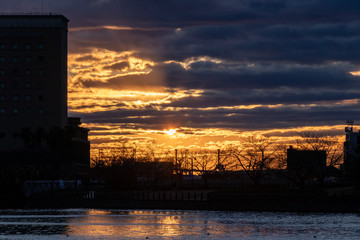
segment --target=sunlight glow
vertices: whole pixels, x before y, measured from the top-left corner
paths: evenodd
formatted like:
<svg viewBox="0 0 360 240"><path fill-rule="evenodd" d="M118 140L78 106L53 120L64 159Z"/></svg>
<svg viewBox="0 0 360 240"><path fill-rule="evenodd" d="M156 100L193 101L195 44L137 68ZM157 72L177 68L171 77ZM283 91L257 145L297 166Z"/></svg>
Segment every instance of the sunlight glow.
<svg viewBox="0 0 360 240"><path fill-rule="evenodd" d="M172 129L168 130L164 130L165 133L169 135L173 135L177 132L176 131L175 129Z"/></svg>

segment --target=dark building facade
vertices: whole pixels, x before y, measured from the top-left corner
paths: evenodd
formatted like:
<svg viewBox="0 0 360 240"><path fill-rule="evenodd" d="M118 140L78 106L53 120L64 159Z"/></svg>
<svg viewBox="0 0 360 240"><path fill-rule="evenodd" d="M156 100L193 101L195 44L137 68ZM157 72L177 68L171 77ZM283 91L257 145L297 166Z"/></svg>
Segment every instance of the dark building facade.
<svg viewBox="0 0 360 240"><path fill-rule="evenodd" d="M325 176L326 164L326 157L327 159L326 151L316 150L298 150L291 147L287 151L287 170L289 174L301 180L306 180L321 179Z"/></svg>
<svg viewBox="0 0 360 240"><path fill-rule="evenodd" d="M68 160L73 168L74 175L81 177L88 175L88 169L90 165L90 143L88 140L88 135L89 129L81 127L81 123L80 118L74 117L68 117L68 124L66 127L67 132L68 132L71 138L71 143L67 150L68 151L67 155Z"/></svg>
<svg viewBox="0 0 360 240"><path fill-rule="evenodd" d="M351 127L351 129L347 130L346 128L346 136L344 144L344 162L343 166L345 173L348 178L352 180L356 180L360 181L360 132L353 132Z"/></svg>
<svg viewBox="0 0 360 240"><path fill-rule="evenodd" d="M67 30L68 19L61 15L0 15L0 151L8 151L19 150L24 147L23 140L21 136L22 129L31 129L34 131L39 128L47 130L53 127L64 128L67 123Z"/></svg>
<svg viewBox="0 0 360 240"><path fill-rule="evenodd" d="M60 179L86 179L90 165L90 143L88 139L88 129L81 127L80 118L68 118L67 113L67 47L68 19L61 15L33 15L0 15L0 187L9 189L8 192L13 191L15 185L20 188L23 181L36 181Z"/></svg>

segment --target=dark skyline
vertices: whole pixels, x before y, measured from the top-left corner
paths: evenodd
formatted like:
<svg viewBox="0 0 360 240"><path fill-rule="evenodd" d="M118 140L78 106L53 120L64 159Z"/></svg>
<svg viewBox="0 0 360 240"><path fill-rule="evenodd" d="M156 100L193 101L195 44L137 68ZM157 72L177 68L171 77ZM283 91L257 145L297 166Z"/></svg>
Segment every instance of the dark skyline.
<svg viewBox="0 0 360 240"><path fill-rule="evenodd" d="M69 19L69 114L79 116L92 128L91 135L93 143L112 142L126 136L133 139L155 139L160 143L166 142L166 137L163 133L163 129L177 129L177 144L184 145L192 144L206 146L222 141L236 140L236 134L252 130L278 135L291 136L304 129L317 129L342 134L341 126L348 118L357 121L359 117L360 47L359 17L360 2L334 0L284 1L280 0L266 1L257 0L249 1L132 1L128 0L72 1L42 1L28 1L22 0L6 1L0 0L3 13L28 12L61 13Z"/></svg>

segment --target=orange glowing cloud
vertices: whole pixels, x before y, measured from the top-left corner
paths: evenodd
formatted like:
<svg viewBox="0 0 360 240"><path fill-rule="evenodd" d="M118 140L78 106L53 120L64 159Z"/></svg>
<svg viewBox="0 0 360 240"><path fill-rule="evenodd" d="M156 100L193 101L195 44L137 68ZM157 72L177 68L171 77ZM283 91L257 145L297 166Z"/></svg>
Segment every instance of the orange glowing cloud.
<svg viewBox="0 0 360 240"><path fill-rule="evenodd" d="M68 58L69 74L69 87L70 87L79 82L79 79L84 79L88 80L106 82L111 78L137 74L147 74L151 72L151 68L156 64L151 61L134 57L131 55L135 52L128 51L118 52L101 49L94 49L89 49L89 52L85 54L69 54ZM124 67L116 67L117 64Z"/></svg>

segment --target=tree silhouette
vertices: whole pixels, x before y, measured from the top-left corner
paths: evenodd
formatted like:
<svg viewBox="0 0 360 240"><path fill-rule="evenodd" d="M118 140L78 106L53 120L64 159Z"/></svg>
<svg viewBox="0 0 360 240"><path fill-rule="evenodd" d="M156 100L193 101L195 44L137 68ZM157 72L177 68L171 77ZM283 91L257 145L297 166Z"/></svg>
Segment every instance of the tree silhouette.
<svg viewBox="0 0 360 240"><path fill-rule="evenodd" d="M254 183L256 185L260 184L260 179L264 176L265 170L270 168L275 158L275 154L277 150L273 145L274 145L272 141L267 137L259 136L250 136L242 139L241 144L234 146L229 149L230 153L236 160L241 169L243 169L245 173Z"/></svg>
<svg viewBox="0 0 360 240"><path fill-rule="evenodd" d="M318 176L319 184L323 184L325 177L332 173L336 169L340 167L340 165L343 161L343 143L339 141L336 137L332 137L327 134L323 134L312 132L303 132L299 134L301 138L296 140L296 147L301 150L326 151L326 167L322 173Z"/></svg>
<svg viewBox="0 0 360 240"><path fill-rule="evenodd" d="M343 157L342 145L343 143L339 141L336 137L332 137L326 134L322 134L313 132L303 132L299 134L301 138L296 140L296 145L298 149L303 150L310 150L325 151L327 155L327 166L334 167L338 167L342 163Z"/></svg>
<svg viewBox="0 0 360 240"><path fill-rule="evenodd" d="M190 155L191 161L191 170L197 170L197 171L202 177L205 187L207 187L208 181L208 176L211 172L215 170L217 165L217 161L216 156L213 151L205 149L201 150L195 150L191 152L191 157Z"/></svg>

